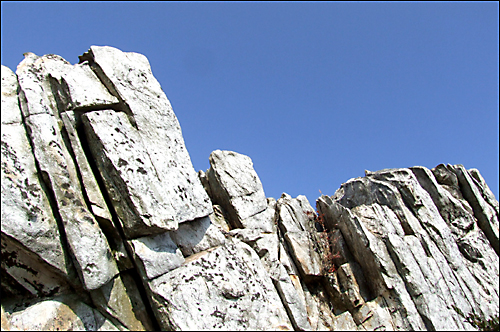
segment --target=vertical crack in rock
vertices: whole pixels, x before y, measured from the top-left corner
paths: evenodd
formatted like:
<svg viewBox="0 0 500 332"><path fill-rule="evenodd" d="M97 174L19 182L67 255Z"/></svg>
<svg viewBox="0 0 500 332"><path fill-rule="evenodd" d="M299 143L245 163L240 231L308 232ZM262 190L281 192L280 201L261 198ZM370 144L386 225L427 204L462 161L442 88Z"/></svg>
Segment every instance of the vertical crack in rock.
<svg viewBox="0 0 500 332"><path fill-rule="evenodd" d="M65 232L51 196L51 188L44 177L37 159L33 155L33 145L25 117L20 110L24 99L24 93L19 87L16 74L2 65L2 240L2 256L6 245L12 243L15 248L16 256L21 259L20 264L25 259L29 260L32 267L43 270L44 275L40 274L22 278L23 272L19 269L12 271L25 282L35 284L37 278L62 278L57 282L50 282L46 286L54 289L47 292L54 294L56 288L63 292L67 288L66 283L77 289L81 288L71 262L71 252L67 250ZM8 269L16 267L14 263ZM15 87L14 91L9 87ZM33 254L38 258L32 258Z"/></svg>
<svg viewBox="0 0 500 332"><path fill-rule="evenodd" d="M74 164L63 142L60 125L61 122L54 97L51 93L47 77L48 73L63 73L68 70L68 63L63 59L57 56L49 55L38 57L32 55L26 57L18 67L17 74L20 86L24 93L21 103L21 108L32 145L33 151L41 172L47 176L46 182L54 196L57 209L63 223L68 243L76 260L75 265L86 289L94 289L109 281L118 272L115 261L111 259L110 249L105 237L92 216L85 207ZM90 243L95 250L89 251L84 247Z"/></svg>
<svg viewBox="0 0 500 332"><path fill-rule="evenodd" d="M114 226L118 232L123 245L129 258L134 257L134 253L129 244L127 243L125 233L116 211L109 195L103 179L90 149L84 130L83 123L81 123L77 128L77 134L82 144L82 147L96 180L111 215L112 221ZM137 274L138 269L137 262L132 259L133 268L130 272L137 289L145 308L148 317L153 325L153 330L160 331L160 326L157 320L151 305L151 299L147 297L146 287L143 284L143 279Z"/></svg>
<svg viewBox="0 0 500 332"><path fill-rule="evenodd" d="M468 330L473 328L458 312L478 314L487 319L499 315L498 202L477 170L457 165L438 165L432 170L416 167L365 172L365 177L347 180L332 196L322 195L316 202L317 214L304 196L267 198L250 157L218 149L209 156L210 170L194 172L177 118L143 54L122 52L114 48L92 46L76 66L55 55L37 56L28 52L15 73L2 66L2 279L2 326L14 329L80 329L84 330L237 329L336 330Z"/></svg>
<svg viewBox="0 0 500 332"><path fill-rule="evenodd" d="M181 128L169 102L161 87L152 74L147 58L137 53L126 53L110 47L102 47L92 46L89 51L80 57L80 61L88 61L101 80L108 88L126 107L130 124L137 129L144 143L144 148L152 163L152 167L159 176L160 181L167 192L179 223L207 216L212 210L210 200L194 170L182 136Z"/></svg>

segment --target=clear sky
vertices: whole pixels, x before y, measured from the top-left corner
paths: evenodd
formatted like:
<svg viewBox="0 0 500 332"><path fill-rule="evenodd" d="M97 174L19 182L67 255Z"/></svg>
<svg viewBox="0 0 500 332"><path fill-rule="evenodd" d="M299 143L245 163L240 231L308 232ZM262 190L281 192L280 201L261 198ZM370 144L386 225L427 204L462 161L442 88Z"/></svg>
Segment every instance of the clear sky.
<svg viewBox="0 0 500 332"><path fill-rule="evenodd" d="M349 178L364 176L364 170L417 166L432 168L441 163L459 164L479 169L498 200L499 191L499 2L405 2L263 3L81 2L18 2L1 2L1 63L14 70L27 51L40 55L54 53L73 63L92 45L106 45L146 55L181 124L186 145L196 171L209 168L208 158L213 149L230 150L250 156L268 197L278 198L284 191L293 196L306 195L313 206L320 193L331 195Z"/></svg>

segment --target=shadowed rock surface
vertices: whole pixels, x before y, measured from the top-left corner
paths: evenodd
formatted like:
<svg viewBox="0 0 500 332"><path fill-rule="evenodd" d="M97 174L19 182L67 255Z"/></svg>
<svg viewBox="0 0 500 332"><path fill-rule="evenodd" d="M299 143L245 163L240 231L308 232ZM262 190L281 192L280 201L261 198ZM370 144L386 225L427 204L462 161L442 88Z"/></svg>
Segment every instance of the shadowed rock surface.
<svg viewBox="0 0 500 332"><path fill-rule="evenodd" d="M474 329L457 311L489 318L499 315L499 204L477 169L441 164L430 170L421 166L366 172L365 177L347 180L332 196L321 195L313 208L305 196L292 197L285 193L278 198L267 197L250 157L231 151L214 150L209 157L210 169L195 172L185 145L180 125L145 56L108 47L93 46L80 57L80 63L73 65L56 55L37 56L28 52L15 73L2 65L1 160L2 193L1 198L1 326L3 330L433 330L469 330Z"/></svg>

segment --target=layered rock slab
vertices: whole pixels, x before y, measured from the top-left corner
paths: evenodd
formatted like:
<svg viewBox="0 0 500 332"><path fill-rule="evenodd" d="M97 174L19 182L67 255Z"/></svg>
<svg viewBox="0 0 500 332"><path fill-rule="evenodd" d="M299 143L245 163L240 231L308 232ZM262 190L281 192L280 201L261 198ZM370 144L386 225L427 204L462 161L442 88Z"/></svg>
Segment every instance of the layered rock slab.
<svg viewBox="0 0 500 332"><path fill-rule="evenodd" d="M62 134L58 116L59 111L51 89L49 78L52 74L56 75L72 67L62 58L51 55L40 57L30 54L19 65L17 71L18 80L23 93L20 99L21 108L32 144L34 155L46 186L50 192L52 203L57 207L56 218L60 218L64 226L65 234L79 274L85 287L90 290L98 288L111 280L119 272L112 257L108 242L91 212L87 208L82 192L75 165ZM90 246L93 250L89 251Z"/></svg>
<svg viewBox="0 0 500 332"><path fill-rule="evenodd" d="M49 200L37 174L35 161L22 119L18 98L19 87L16 75L6 67L2 66L2 82L1 143L2 163L1 172L2 192L1 196L2 208L1 228L2 232L2 267L33 294L38 295L52 293L58 288L68 287L66 280L71 273L71 263L60 241L60 231L56 220L53 216ZM45 272L43 276L38 276L23 267L29 266L33 269L39 269ZM47 279L56 279L47 283ZM5 265L10 258L9 266Z"/></svg>
<svg viewBox="0 0 500 332"><path fill-rule="evenodd" d="M144 148L155 169L156 175L168 194L175 219L178 223L206 216L212 212L211 202L203 188L194 170L182 136L181 128L169 102L158 81L154 78L147 58L141 54L129 52L123 52L115 48L107 47L92 46L89 51L80 57L81 62L88 61L100 79L106 86L121 102L128 117L130 124L140 132Z"/></svg>
<svg viewBox="0 0 500 332"><path fill-rule="evenodd" d="M245 244L237 240L226 241L224 245L192 256L184 265L150 282L150 290L156 306L156 314L163 329L188 330L222 329L241 330L292 330L292 327L279 297L269 277L255 252Z"/></svg>
<svg viewBox="0 0 500 332"><path fill-rule="evenodd" d="M481 230L469 204L463 197L454 168L440 167L437 181L429 170L421 167L414 167L410 169L393 169L367 173L367 177L348 180L333 197L323 196L318 200L318 207L331 225L336 225L342 232L351 251L367 276L371 290L375 296L382 296L384 305L390 308L392 325L397 329L409 326L431 329L443 329L453 326L457 329L471 328L453 308L457 307L464 312L475 312L489 318L498 308L498 268L490 264L498 261L498 257Z"/></svg>
<svg viewBox="0 0 500 332"><path fill-rule="evenodd" d="M230 222L232 223L234 228L246 228L259 229L265 232L273 232L274 226L272 220L274 212L272 209L268 209L268 203L260 180L253 167L253 163L249 157L232 151L225 151L217 150L212 152L209 159L211 167L206 174L214 203L222 206L228 214Z"/></svg>

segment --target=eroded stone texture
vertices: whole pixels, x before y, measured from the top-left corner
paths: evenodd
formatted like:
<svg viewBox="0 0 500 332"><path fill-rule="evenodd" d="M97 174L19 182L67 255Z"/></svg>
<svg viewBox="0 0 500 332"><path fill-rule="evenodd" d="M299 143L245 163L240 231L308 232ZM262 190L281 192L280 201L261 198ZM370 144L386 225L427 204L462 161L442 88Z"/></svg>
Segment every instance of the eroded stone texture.
<svg viewBox="0 0 500 332"><path fill-rule="evenodd" d="M175 217L175 211L168 192L151 160L141 136L137 130L130 124L128 116L124 113L110 110L103 110L84 114L82 118L90 148L95 159L114 207L123 225L125 235L129 238L154 234L177 229L178 223Z"/></svg>
<svg viewBox="0 0 500 332"><path fill-rule="evenodd" d="M190 158L185 146L180 126L169 102L158 81L154 77L147 59L143 54L128 52L123 52L115 48L107 47L91 46L90 50L80 57L81 62L88 61L93 70L110 91L123 103L126 112L132 125L138 130L150 159L155 168L158 178L167 192L175 213L175 218L179 223L207 216L212 210L211 202L192 166Z"/></svg>
<svg viewBox="0 0 500 332"><path fill-rule="evenodd" d="M439 165L431 170L420 167L366 171L366 177L347 180L333 196L321 196L316 203L318 215L305 196L267 198L249 157L230 151L215 150L210 156L210 170L194 173L175 114L143 55L123 52L114 48L92 46L77 65L72 65L57 55L37 56L28 52L15 73L2 66L2 261L1 266L2 308L2 329L67 330L213 330L469 330L473 328L455 309L489 318L499 314L498 202L477 170L457 165Z"/></svg>
<svg viewBox="0 0 500 332"><path fill-rule="evenodd" d="M52 93L48 77L52 73L62 71L68 68L68 63L60 57L52 55L40 57L30 54L19 65L17 71L18 81L23 92L20 99L21 108L32 144L33 152L46 187L50 193L52 202L57 208L57 218L61 218L68 243L75 260L75 265L85 287L90 290L98 288L106 283L119 272L110 250L107 240L92 214L88 210L84 200L75 165L61 132L62 124L58 115L59 111Z"/></svg>
<svg viewBox="0 0 500 332"><path fill-rule="evenodd" d="M92 301L97 307L106 312L128 329L136 331L143 331L152 327L150 322L139 315L134 309L134 304L130 297L137 299L138 297L133 295L129 296L129 292L134 292L134 287L130 287L127 289L120 275L118 275L107 284L100 288L91 292Z"/></svg>
<svg viewBox="0 0 500 332"><path fill-rule="evenodd" d="M454 305L464 312L475 312L489 318L498 308L498 266L489 265L499 258L479 227L479 220L475 218L476 212L467 201L479 202L481 198L470 198L471 194L463 194L462 189L468 185L458 185L460 181L466 181L468 175L459 166L449 167L442 165L431 172L423 167L414 167L410 169L391 169L368 173L365 178L352 179L343 185L332 198L323 195L318 201L318 207L326 219L325 223L339 227L355 259L361 266L373 295L381 297L390 314L393 326L398 330L406 326L430 329L467 329L471 327L453 309ZM357 324L361 324L361 319L354 314ZM478 190L473 197L482 197ZM478 208L481 203L474 203Z"/></svg>
<svg viewBox="0 0 500 332"><path fill-rule="evenodd" d="M156 314L163 329L190 330L222 329L241 330L292 330L292 327L279 297L268 275L265 271L258 257L250 247L238 240L226 241L224 245L207 252L203 252L192 256L192 260L175 270L155 279L150 283L151 291L156 308Z"/></svg>
<svg viewBox="0 0 500 332"><path fill-rule="evenodd" d="M207 172L207 176L209 181L214 203L221 205L228 214L230 222L237 228L251 228L260 229L266 232L272 232L274 226L272 220L273 212L267 214L268 205L261 182L254 169L251 159L247 156L230 151L225 151L217 150L212 152L209 158L211 167Z"/></svg>
<svg viewBox="0 0 500 332"><path fill-rule="evenodd" d="M184 258L181 252L171 238L170 233L167 232L153 236L142 237L130 241L132 247L134 252L134 257L140 269L142 275L148 276L146 278L152 279L178 267L184 262Z"/></svg>
<svg viewBox="0 0 500 332"><path fill-rule="evenodd" d="M209 217L205 217L181 224L177 230L171 233L172 238L179 248L184 256L187 257L193 254L221 245L225 242L225 238L221 231L212 223Z"/></svg>
<svg viewBox="0 0 500 332"><path fill-rule="evenodd" d="M57 288L64 288L68 286L65 280L70 273L71 264L61 244L59 229L46 194L39 180L31 147L27 138L25 128L23 124L18 101L18 93L19 87L16 76L11 70L6 67L2 66L2 75L1 150L2 156L1 173L2 192L1 196L2 214L1 222L2 236L2 265L9 273L35 295L39 291L43 294L51 293ZM31 266L35 271L40 269L46 272L39 277L26 266ZM50 282L42 282L40 278L47 280L54 280ZM7 254L7 246L12 248Z"/></svg>
<svg viewBox="0 0 500 332"><path fill-rule="evenodd" d="M98 311L90 307L81 301L75 296L61 296L53 299L48 299L32 305L25 309L15 311L10 314L10 326L11 330L52 331L120 331L120 329Z"/></svg>

